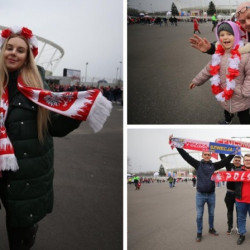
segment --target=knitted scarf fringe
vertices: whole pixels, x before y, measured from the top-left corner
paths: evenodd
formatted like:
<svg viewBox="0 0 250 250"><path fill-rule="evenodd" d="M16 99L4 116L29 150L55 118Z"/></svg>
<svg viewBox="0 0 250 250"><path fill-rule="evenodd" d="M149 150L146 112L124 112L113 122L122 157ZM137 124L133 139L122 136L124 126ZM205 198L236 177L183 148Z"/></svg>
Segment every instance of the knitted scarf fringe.
<svg viewBox="0 0 250 250"><path fill-rule="evenodd" d="M16 158L13 154L9 154L11 155L0 155L0 170L3 171L9 170L14 171L18 170L19 169Z"/></svg>
<svg viewBox="0 0 250 250"><path fill-rule="evenodd" d="M110 114L112 107L112 106L111 102L106 99L101 93L99 93L89 113L86 121L93 130L95 133L101 130L108 117Z"/></svg>

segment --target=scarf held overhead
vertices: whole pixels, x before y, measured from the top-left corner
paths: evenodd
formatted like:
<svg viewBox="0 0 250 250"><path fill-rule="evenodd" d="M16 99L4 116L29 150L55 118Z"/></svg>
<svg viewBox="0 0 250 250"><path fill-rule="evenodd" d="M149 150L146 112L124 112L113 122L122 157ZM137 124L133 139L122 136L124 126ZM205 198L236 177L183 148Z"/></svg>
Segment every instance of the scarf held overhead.
<svg viewBox="0 0 250 250"><path fill-rule="evenodd" d="M20 92L30 100L38 105L43 107L49 110L71 118L83 121L87 121L92 129L96 132L100 131L107 118L110 114L112 107L111 102L106 99L98 89L76 92L61 92L59 93L41 89L25 86L21 78L19 76L17 86ZM18 169L18 166L13 147L8 137L5 125L5 121L7 114L9 104L8 99L8 92L6 88L0 101L0 170L10 170L14 171Z"/></svg>
<svg viewBox="0 0 250 250"><path fill-rule="evenodd" d="M226 144L236 145L242 147L242 148L246 148L250 149L250 142L237 141L229 139L218 138L217 140L216 138L216 142Z"/></svg>
<svg viewBox="0 0 250 250"><path fill-rule="evenodd" d="M217 159L216 155L217 155L217 153L226 154L241 155L241 149L239 146L233 145L223 144L215 142L210 142L195 140L179 138L172 138L170 142L171 148L173 149L174 147L186 149L201 151L208 151L212 152L212 156ZM216 154L215 156L214 153L216 153Z"/></svg>

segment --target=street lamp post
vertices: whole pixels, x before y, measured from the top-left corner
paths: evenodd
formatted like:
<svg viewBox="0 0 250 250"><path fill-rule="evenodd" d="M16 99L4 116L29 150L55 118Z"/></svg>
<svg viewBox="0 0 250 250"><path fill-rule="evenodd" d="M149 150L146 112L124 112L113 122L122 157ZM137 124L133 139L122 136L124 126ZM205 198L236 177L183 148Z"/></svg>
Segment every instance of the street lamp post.
<svg viewBox="0 0 250 250"><path fill-rule="evenodd" d="M121 80L121 73L122 65L122 61L120 61L120 82Z"/></svg>
<svg viewBox="0 0 250 250"><path fill-rule="evenodd" d="M117 85L118 77L118 73L119 67L117 67L116 72L116 83Z"/></svg>
<svg viewBox="0 0 250 250"><path fill-rule="evenodd" d="M203 10L202 15L204 18L204 11L205 13L204 4L204 0L202 0L202 6Z"/></svg>
<svg viewBox="0 0 250 250"><path fill-rule="evenodd" d="M229 0L230 12L230 17L231 15L231 1Z"/></svg>
<svg viewBox="0 0 250 250"><path fill-rule="evenodd" d="M87 70L88 62L86 62L85 76L85 83L86 85L87 77Z"/></svg>

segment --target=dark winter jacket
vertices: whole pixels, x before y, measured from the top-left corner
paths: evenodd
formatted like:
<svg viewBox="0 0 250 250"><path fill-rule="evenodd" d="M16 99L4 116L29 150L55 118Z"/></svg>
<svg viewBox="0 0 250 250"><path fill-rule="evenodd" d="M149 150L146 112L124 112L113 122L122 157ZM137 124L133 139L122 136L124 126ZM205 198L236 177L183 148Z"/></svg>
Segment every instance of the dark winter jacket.
<svg viewBox="0 0 250 250"><path fill-rule="evenodd" d="M239 199L240 201L242 198L242 190L243 182L235 182L235 198ZM245 167L243 165L242 167L235 169L235 171L246 171Z"/></svg>
<svg viewBox="0 0 250 250"><path fill-rule="evenodd" d="M241 170L241 166L239 167L235 167L233 163L228 163L227 165L226 163L226 167L225 165L227 171L232 171ZM233 191L235 190L235 183L237 182L228 181L226 185L227 185L227 189L229 189ZM224 159L226 156L224 154L220 154L221 159Z"/></svg>
<svg viewBox="0 0 250 250"><path fill-rule="evenodd" d="M191 156L184 150L180 148L177 148L178 151L185 161L186 161L192 166L196 169L197 179L197 191L203 193L211 193L215 191L215 182L211 180L211 177L214 172L215 171L219 169L224 167L225 165L231 161L234 156L235 155L230 155L228 156L224 159L218 162L212 163L212 161L207 161L207 162L203 160L199 161L195 159Z"/></svg>
<svg viewBox="0 0 250 250"><path fill-rule="evenodd" d="M203 53L211 54L210 55L214 54L216 49L215 48L216 41L210 44L211 46L209 50Z"/></svg>
<svg viewBox="0 0 250 250"><path fill-rule="evenodd" d="M54 174L53 163L54 154L53 143L53 136L64 136L79 126L80 122L51 112L51 123L48 131L45 136L43 143L39 143L37 131L37 105L33 103L29 100L17 90L16 85L17 73L10 75L10 83L8 88L9 92L9 109L5 124L9 138L13 145L19 168L16 172L8 171L2 171L3 176L0 180L0 195L3 203L6 209L7 222L10 227L27 227L32 225L41 220L46 214L51 212L53 207L53 178Z"/></svg>

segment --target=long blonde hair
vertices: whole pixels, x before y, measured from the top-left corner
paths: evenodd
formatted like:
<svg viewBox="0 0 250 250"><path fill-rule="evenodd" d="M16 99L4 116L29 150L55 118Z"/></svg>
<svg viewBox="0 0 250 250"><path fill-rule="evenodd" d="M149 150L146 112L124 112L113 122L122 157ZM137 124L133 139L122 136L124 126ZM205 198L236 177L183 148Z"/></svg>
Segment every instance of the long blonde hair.
<svg viewBox="0 0 250 250"><path fill-rule="evenodd" d="M34 56L33 56L31 48L28 42L23 36L16 34L11 34L5 41L2 47L0 54L0 97L1 97L5 87L7 87L9 80L9 74L4 62L4 51L6 50L6 46L8 42L11 38L18 37L24 40L28 47L26 62L25 63L20 70L20 74L25 84L30 87L34 87L44 89L44 85L41 77L37 67L35 63ZM40 106L38 106L37 118L37 122L38 138L40 142L43 142L44 137L44 133L47 131L48 127L49 115L49 111L45 109Z"/></svg>

